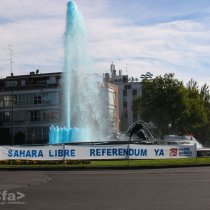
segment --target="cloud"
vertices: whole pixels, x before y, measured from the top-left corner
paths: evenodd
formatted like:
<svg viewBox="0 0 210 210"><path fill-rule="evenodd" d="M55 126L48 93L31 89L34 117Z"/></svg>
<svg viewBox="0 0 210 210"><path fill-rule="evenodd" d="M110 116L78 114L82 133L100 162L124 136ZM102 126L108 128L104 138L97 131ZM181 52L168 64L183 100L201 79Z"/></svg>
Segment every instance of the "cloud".
<svg viewBox="0 0 210 210"><path fill-rule="evenodd" d="M5 48L4 49L5 54L0 58L4 58L2 62L5 67L7 66L9 56L7 49L7 44L11 44L14 54L13 58L15 62L14 64L15 74L18 74L22 72L29 71L29 69L25 69L24 65L36 66L43 65L51 67L53 63L60 61L63 57L62 49L63 47L61 40L63 36L64 24L63 26L62 22L56 19L44 20L34 20L32 21L24 20L13 23L7 24L0 27L0 33L2 37L0 45ZM61 69L57 69L57 71L61 71Z"/></svg>
<svg viewBox="0 0 210 210"><path fill-rule="evenodd" d="M9 21L15 22L16 20L23 19L37 19L41 18L41 19L45 18L63 16L65 15L65 1L47 0L41 0L43 1L37 0L29 0L31 1L25 0L12 0L14 1L1 0L0 4L1 8L0 18Z"/></svg>
<svg viewBox="0 0 210 210"><path fill-rule="evenodd" d="M91 36L95 38L91 40L91 47L94 58L103 64L103 57L107 62L110 57L110 62L114 60L122 62L124 61L119 68L125 68L125 63L129 63L129 69L130 75L134 75L138 77L142 74L148 71L152 71L156 75L171 72L176 73L178 77L186 82L192 77L199 80L200 83L207 82L210 77L208 72L210 48L210 34L208 25L196 20L181 20L147 26L144 26L132 24L125 27L122 23L126 23L126 20L114 19L103 19L97 20L93 19L89 21L89 26ZM103 23L100 26L99 22Z"/></svg>
<svg viewBox="0 0 210 210"><path fill-rule="evenodd" d="M1 10L0 17L5 21L1 21L0 26L0 32L1 36L0 43L1 50L0 55L1 64L0 65L0 69L3 70L3 76L7 76L10 72L8 44L11 44L13 52L13 58L14 62L13 67L15 75L27 73L35 68L41 68L41 72L62 71L63 61L63 35L65 28L65 3L61 4L55 1L44 0L42 1L28 1L24 0L16 1L3 1L0 2Z"/></svg>
<svg viewBox="0 0 210 210"><path fill-rule="evenodd" d="M209 25L210 15L210 3L206 1L199 2L194 0L178 1L171 0L170 2L166 0L154 1L150 0L128 1L122 0L118 1L102 0L75 0L86 21L89 40L89 45L95 70L101 74L105 72L109 71L109 65L113 60L116 64L117 69L123 69L125 74L127 65L127 71L130 76L138 77L145 72L149 71L156 75L172 72L174 72L178 78L186 82L193 78L201 84L205 82L209 83L210 77L209 67L210 65L210 29ZM3 77L9 74L9 60L8 44L11 44L14 52L14 70L16 75L27 73L33 69L40 68L40 72L62 71L64 62L63 37L65 29L65 17L67 0L15 0L11 1L5 0L1 0L0 5L1 10L0 15L0 70L3 70Z"/></svg>

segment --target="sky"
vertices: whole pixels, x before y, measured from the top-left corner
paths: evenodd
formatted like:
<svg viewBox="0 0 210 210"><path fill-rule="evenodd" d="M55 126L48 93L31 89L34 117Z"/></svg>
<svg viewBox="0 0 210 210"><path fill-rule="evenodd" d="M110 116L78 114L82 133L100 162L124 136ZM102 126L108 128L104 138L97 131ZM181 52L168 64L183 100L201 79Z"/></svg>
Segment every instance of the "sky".
<svg viewBox="0 0 210 210"><path fill-rule="evenodd" d="M154 76L163 75L166 73L174 73L176 78L187 83L191 78L198 82L200 86L206 83L210 86L210 0L120 0L115 1L111 0L75 0L80 12L82 13L87 29L89 51L92 59L94 71L99 74L110 72L110 65L113 61L117 70L122 70L124 74L138 78L147 72L151 72ZM29 72L39 69L40 73L57 72L63 71L64 61L64 36L66 19L66 8L67 0L0 0L0 76L3 78L10 75L11 71L10 66L10 46L12 51L12 58L13 62L12 67L14 75L29 74Z"/></svg>

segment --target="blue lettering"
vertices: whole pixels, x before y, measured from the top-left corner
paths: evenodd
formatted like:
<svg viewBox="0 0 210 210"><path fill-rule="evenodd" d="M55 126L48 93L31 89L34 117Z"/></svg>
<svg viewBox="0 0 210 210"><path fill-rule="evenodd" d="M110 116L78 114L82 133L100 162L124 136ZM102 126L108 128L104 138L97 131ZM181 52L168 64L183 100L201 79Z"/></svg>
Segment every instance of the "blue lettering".
<svg viewBox="0 0 210 210"><path fill-rule="evenodd" d="M123 154L121 155L127 155L125 156L129 155L129 153L128 149L121 149L123 150Z"/></svg>
<svg viewBox="0 0 210 210"><path fill-rule="evenodd" d="M164 152L163 149L161 149L159 155L160 156L164 156Z"/></svg>
<svg viewBox="0 0 210 210"><path fill-rule="evenodd" d="M134 152L136 157L136 148L135 150L131 149L129 149L129 156L135 155L134 154Z"/></svg>
<svg viewBox="0 0 210 210"><path fill-rule="evenodd" d="M95 149L90 149L90 156L96 156L95 151Z"/></svg>
<svg viewBox="0 0 210 210"><path fill-rule="evenodd" d="M12 157L12 150L10 150L12 149L8 150L8 157Z"/></svg>
<svg viewBox="0 0 210 210"><path fill-rule="evenodd" d="M36 150L32 150L32 155L31 153L32 157L37 157L37 151Z"/></svg>
<svg viewBox="0 0 210 210"><path fill-rule="evenodd" d="M107 156L111 156L112 154L112 150L111 149L107 149Z"/></svg>
<svg viewBox="0 0 210 210"><path fill-rule="evenodd" d="M69 152L71 151L68 150L64 150L64 157L69 157L70 156Z"/></svg>
<svg viewBox="0 0 210 210"><path fill-rule="evenodd" d="M49 150L49 157L72 157L70 156L74 157L75 155L75 150L65 150L60 149L56 150L53 150L55 151ZM94 149L90 149L90 156L95 156L95 152ZM44 151L40 150L38 156L41 157L39 156L43 157L43 152Z"/></svg>
<svg viewBox="0 0 210 210"><path fill-rule="evenodd" d="M156 157L158 155L159 149L154 149Z"/></svg>
<svg viewBox="0 0 210 210"><path fill-rule="evenodd" d="M62 157L63 155L63 150L59 149L58 152L58 157Z"/></svg>
<svg viewBox="0 0 210 210"><path fill-rule="evenodd" d="M26 153L26 157L31 157L30 151L29 149ZM20 157L21 155L21 150L20 152ZM23 155L24 157L24 152Z"/></svg>
<svg viewBox="0 0 210 210"><path fill-rule="evenodd" d="M164 150L162 149L154 149L155 151L155 155L158 156L164 156Z"/></svg>
<svg viewBox="0 0 210 210"><path fill-rule="evenodd" d="M53 151L49 150L49 157L53 157L52 152Z"/></svg>
<svg viewBox="0 0 210 210"><path fill-rule="evenodd" d="M96 149L96 156L101 156L101 150L100 149Z"/></svg>
<svg viewBox="0 0 210 210"><path fill-rule="evenodd" d="M103 157L106 153L106 149L102 149L102 155Z"/></svg>
<svg viewBox="0 0 210 210"><path fill-rule="evenodd" d="M43 157L43 151L41 150L39 150L38 157Z"/></svg>
<svg viewBox="0 0 210 210"><path fill-rule="evenodd" d="M141 149L141 156L147 156L147 149Z"/></svg>
<svg viewBox="0 0 210 210"><path fill-rule="evenodd" d="M15 150L14 153L13 157L19 157L18 154L18 150Z"/></svg>
<svg viewBox="0 0 210 210"><path fill-rule="evenodd" d="M71 156L74 157L75 157L75 149L71 150Z"/></svg>
<svg viewBox="0 0 210 210"><path fill-rule="evenodd" d="M20 157L24 157L25 155L25 151L24 150L20 150L19 153L18 157L19 156Z"/></svg>
<svg viewBox="0 0 210 210"><path fill-rule="evenodd" d="M123 156L123 149L118 149L119 156Z"/></svg>
<svg viewBox="0 0 210 210"><path fill-rule="evenodd" d="M112 149L112 152L113 156L117 156L117 149Z"/></svg>

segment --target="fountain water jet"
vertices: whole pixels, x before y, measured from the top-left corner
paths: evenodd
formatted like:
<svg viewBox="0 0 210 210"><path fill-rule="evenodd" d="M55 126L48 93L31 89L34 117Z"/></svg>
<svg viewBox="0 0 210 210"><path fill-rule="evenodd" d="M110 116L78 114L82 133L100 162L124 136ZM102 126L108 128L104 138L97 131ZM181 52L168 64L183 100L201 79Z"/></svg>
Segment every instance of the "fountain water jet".
<svg viewBox="0 0 210 210"><path fill-rule="evenodd" d="M63 90L64 94L63 113L63 123L64 127L52 126L50 127L49 136L49 143L52 144L76 142L89 141L95 141L103 136L103 131L106 127L106 123L107 121L104 107L104 103L101 99L101 94L98 82L93 76L93 71L87 47L87 39L83 19L78 10L77 6L73 0L70 0L67 5L66 27L65 36L65 60L63 78Z"/></svg>

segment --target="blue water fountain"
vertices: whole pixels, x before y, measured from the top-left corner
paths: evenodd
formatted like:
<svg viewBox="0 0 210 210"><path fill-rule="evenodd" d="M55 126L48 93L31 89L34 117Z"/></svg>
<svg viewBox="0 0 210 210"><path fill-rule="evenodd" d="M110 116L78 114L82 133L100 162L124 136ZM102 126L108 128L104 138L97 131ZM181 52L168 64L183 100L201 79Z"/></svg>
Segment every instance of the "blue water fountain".
<svg viewBox="0 0 210 210"><path fill-rule="evenodd" d="M75 142L93 141L100 138L106 126L107 116L104 112L104 103L102 99L97 79L93 78L93 70L88 51L86 32L82 16L78 10L77 6L73 0L72 0L67 3L66 27L64 47L65 51L65 61L62 81L63 95L63 123L63 127L56 126L52 125L49 130L49 144L55 144Z"/></svg>

